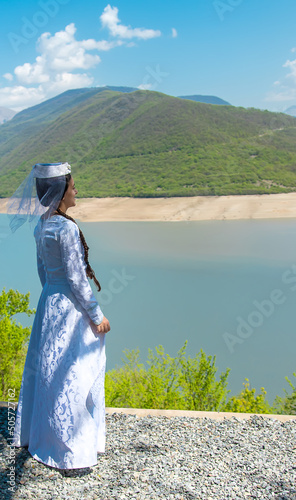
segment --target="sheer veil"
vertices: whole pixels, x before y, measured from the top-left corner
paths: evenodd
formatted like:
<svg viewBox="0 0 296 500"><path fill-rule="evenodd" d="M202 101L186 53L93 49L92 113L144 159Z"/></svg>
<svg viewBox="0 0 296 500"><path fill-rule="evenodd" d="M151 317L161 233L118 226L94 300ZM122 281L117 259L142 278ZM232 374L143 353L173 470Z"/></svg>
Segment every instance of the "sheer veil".
<svg viewBox="0 0 296 500"><path fill-rule="evenodd" d="M18 188L8 201L7 208L7 212L10 220L9 225L13 233L27 221L32 222L36 217L41 215L45 218L49 217L57 208L64 194L66 186L66 180L65 176L71 172L71 166L66 162L61 163L40 164L35 164L32 168L31 172Z"/></svg>

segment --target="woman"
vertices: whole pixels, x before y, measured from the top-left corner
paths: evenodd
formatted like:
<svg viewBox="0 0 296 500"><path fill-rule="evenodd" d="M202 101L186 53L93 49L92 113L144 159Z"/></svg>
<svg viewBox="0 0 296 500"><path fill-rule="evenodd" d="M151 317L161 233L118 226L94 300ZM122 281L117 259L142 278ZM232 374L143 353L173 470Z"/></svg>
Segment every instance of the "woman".
<svg viewBox="0 0 296 500"><path fill-rule="evenodd" d="M13 440L14 446L26 446L33 457L44 464L61 469L85 468L97 464L97 452L105 452L105 418L104 395L105 355L105 333L110 330L110 323L104 316L92 292L87 277L93 278L100 291L100 286L88 261L88 249L83 235L72 218L67 215L67 210L75 205L76 188L70 173L71 169L68 163L52 164L35 164L29 176L10 204L10 211L16 212L11 221L11 226L14 231L28 216L43 212L34 231L37 248L37 263L39 276L43 288L39 301L29 343L22 381ZM35 208L32 211L32 193L35 183L37 194Z"/></svg>

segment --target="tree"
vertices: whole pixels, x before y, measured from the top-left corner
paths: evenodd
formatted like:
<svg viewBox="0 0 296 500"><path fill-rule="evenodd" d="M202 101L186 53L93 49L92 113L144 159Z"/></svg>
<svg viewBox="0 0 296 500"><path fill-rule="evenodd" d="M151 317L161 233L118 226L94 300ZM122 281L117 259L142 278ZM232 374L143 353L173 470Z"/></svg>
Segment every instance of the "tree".
<svg viewBox="0 0 296 500"><path fill-rule="evenodd" d="M296 415L296 386L294 386L291 380L286 376L285 378L289 385L292 390L292 393L290 394L284 389L285 395L286 396L282 398L278 396L277 396L274 403L274 408L277 413L281 414ZM296 372L294 372L293 375L296 379Z"/></svg>
<svg viewBox="0 0 296 500"><path fill-rule="evenodd" d="M112 370L106 373L106 406L167 409L200 410L208 410L217 411L222 409L227 395L227 380L229 369L220 375L220 379L216 380L215 356L208 356L201 350L194 358L186 357L186 352L187 341L179 351L176 357L172 357L165 353L162 346L157 347L155 355L150 348L146 367L139 360L139 350L124 351L126 358L123 367Z"/></svg>
<svg viewBox="0 0 296 500"><path fill-rule="evenodd" d="M230 371L229 367L220 375L219 380L216 380L217 367L215 366L216 360L216 356L207 356L202 349L193 359L189 355L187 359L183 356L181 360L182 372L181 370L180 384L182 387L184 398L186 402L186 409L200 411L222 411L225 404L227 395L230 391L227 388L227 379Z"/></svg>
<svg viewBox="0 0 296 500"><path fill-rule="evenodd" d="M164 353L161 345L156 350L156 355L149 348L148 361L148 369L139 361L139 350L124 350L125 357L123 366L107 372L105 382L106 406L145 408L178 409L182 408L181 396L179 392L178 384L179 370L177 358L172 358Z"/></svg>
<svg viewBox="0 0 296 500"><path fill-rule="evenodd" d="M248 379L246 378L243 384L244 388L239 395L231 397L225 406L224 411L236 412L247 413L262 413L260 414L272 413L272 409L266 399L266 391L262 386L261 390L261 394L256 395L256 389L254 388L250 389L250 384Z"/></svg>
<svg viewBox="0 0 296 500"><path fill-rule="evenodd" d="M20 324L17 324L13 317L15 314L24 313L29 316L36 311L29 309L29 293L25 295L17 291L10 289L7 293L4 288L0 296L0 399L5 401L8 397L8 389L15 389L15 394L17 399L20 390L21 380L27 349L27 342L29 338L31 329L30 327L24 327Z"/></svg>

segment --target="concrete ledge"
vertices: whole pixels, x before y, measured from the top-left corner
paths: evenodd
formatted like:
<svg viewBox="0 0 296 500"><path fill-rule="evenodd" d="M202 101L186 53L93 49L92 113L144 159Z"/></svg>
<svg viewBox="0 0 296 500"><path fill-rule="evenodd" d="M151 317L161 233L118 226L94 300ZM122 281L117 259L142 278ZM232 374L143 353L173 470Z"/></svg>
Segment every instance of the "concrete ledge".
<svg viewBox="0 0 296 500"><path fill-rule="evenodd" d="M131 415L137 415L138 417L153 416L164 416L168 418L177 417L202 418L207 418L216 420L221 421L225 419L229 419L235 417L240 420L250 419L254 415L278 420L283 422L291 420L296 420L296 415L286 415L266 414L244 413L203 411L199 411L168 410L151 409L120 408L106 408L106 414L121 413Z"/></svg>
<svg viewBox="0 0 296 500"><path fill-rule="evenodd" d="M201 418L207 418L220 421L234 417L240 420L250 419L254 415L278 420L283 422L291 420L296 420L296 415L288 415L266 414L245 413L225 412L201 411L171 410L149 409L125 408L114 408L106 407L106 414L122 413L128 415L135 415L139 417L152 416L164 416L168 418L178 417ZM8 408L8 406L13 409L17 409L17 402L4 402L0 401L0 408Z"/></svg>

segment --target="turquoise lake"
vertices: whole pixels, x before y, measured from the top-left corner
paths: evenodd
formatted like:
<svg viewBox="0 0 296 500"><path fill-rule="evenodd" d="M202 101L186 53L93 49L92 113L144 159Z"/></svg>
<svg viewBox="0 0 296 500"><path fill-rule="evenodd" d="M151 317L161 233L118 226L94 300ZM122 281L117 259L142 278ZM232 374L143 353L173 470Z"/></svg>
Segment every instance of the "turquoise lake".
<svg viewBox="0 0 296 500"><path fill-rule="evenodd" d="M228 387L234 395L241 390L245 377L259 391L262 386L267 390L267 397L271 403L277 394L283 396L283 388L289 389L285 376L296 382L293 373L296 369L296 219L269 220L162 222L124 222L80 223L90 249L90 261L102 286L102 292L96 292L96 297L111 325L111 332L107 334L107 370L122 364L123 350L139 347L142 361L147 358L148 349L161 344L169 355L175 355L187 339L187 354L194 356L201 348L209 355L215 355L219 373L230 367ZM6 215L0 215L0 286L31 294L31 307L36 307L41 289L36 267L33 229L26 225L13 235L9 232ZM32 318L17 317L25 325L32 323Z"/></svg>

